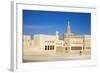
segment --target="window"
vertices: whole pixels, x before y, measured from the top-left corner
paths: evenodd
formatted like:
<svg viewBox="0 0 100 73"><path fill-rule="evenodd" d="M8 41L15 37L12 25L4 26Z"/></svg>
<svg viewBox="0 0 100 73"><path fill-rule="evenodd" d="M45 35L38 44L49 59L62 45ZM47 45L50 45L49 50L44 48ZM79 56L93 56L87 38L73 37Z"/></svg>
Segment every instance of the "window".
<svg viewBox="0 0 100 73"><path fill-rule="evenodd" d="M52 46L50 46L50 50L52 50Z"/></svg>
<svg viewBox="0 0 100 73"><path fill-rule="evenodd" d="M45 50L54 50L54 45L45 45Z"/></svg>
<svg viewBox="0 0 100 73"><path fill-rule="evenodd" d="M66 49L67 51L67 46Z"/></svg>
<svg viewBox="0 0 100 73"><path fill-rule="evenodd" d="M48 49L49 51L49 47L48 45Z"/></svg>
<svg viewBox="0 0 100 73"><path fill-rule="evenodd" d="M90 49L90 47L86 47L86 49Z"/></svg>
<svg viewBox="0 0 100 73"><path fill-rule="evenodd" d="M71 47L71 50L82 50L82 47Z"/></svg>
<svg viewBox="0 0 100 73"><path fill-rule="evenodd" d="M52 46L53 51L54 50L54 46Z"/></svg>
<svg viewBox="0 0 100 73"><path fill-rule="evenodd" d="M45 50L47 50L47 46L45 46Z"/></svg>

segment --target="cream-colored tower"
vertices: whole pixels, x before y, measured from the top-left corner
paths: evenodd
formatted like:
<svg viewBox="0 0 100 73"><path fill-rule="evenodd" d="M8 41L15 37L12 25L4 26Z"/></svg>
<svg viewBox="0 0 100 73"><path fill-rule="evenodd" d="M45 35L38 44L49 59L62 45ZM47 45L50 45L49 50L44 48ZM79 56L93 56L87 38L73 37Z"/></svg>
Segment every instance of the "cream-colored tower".
<svg viewBox="0 0 100 73"><path fill-rule="evenodd" d="M67 33L71 33L70 21L68 17L68 24L67 29Z"/></svg>
<svg viewBox="0 0 100 73"><path fill-rule="evenodd" d="M82 36L73 34L71 31L70 21L68 17L67 30L68 31L64 33L64 40L66 43L68 52L80 52L78 51L83 50L83 37Z"/></svg>
<svg viewBox="0 0 100 73"><path fill-rule="evenodd" d="M67 26L67 30L64 34L64 40L67 46L67 50L70 51L71 50L70 41L71 35L73 35L73 33L71 31L70 20L68 16Z"/></svg>

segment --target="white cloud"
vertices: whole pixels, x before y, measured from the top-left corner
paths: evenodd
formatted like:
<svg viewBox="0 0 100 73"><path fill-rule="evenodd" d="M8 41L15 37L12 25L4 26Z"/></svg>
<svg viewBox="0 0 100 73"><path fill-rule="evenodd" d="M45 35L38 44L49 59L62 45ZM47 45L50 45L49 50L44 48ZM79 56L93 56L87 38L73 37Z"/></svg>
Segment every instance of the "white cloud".
<svg viewBox="0 0 100 73"><path fill-rule="evenodd" d="M49 25L44 25L46 26L40 25L24 25L24 28L27 29L46 29L53 28L53 26Z"/></svg>

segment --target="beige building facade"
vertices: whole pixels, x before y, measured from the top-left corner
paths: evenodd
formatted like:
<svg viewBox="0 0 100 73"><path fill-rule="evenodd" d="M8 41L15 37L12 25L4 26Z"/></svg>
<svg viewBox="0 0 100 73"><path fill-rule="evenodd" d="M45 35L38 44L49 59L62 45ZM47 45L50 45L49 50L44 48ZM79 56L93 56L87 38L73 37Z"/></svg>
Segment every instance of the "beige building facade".
<svg viewBox="0 0 100 73"><path fill-rule="evenodd" d="M81 52L81 53L85 51L86 51L90 52L91 50L91 42L90 44L91 40L91 36L86 34L87 35L78 35L71 32L70 22L68 18L68 23L67 30L64 34L63 39L60 39L59 32L56 31L55 35L38 34L32 35L34 36L27 35L23 35L23 49L24 55L26 55L28 51L29 53L27 54L36 54L47 55L51 55L64 54L72 52L78 53Z"/></svg>

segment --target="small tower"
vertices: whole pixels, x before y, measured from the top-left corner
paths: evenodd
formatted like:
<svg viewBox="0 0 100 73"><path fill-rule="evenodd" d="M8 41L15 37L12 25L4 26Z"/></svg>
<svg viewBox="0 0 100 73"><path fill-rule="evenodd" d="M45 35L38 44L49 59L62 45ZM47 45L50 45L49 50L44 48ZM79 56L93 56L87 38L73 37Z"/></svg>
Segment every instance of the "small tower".
<svg viewBox="0 0 100 73"><path fill-rule="evenodd" d="M70 21L68 16L68 18L67 29L67 33L71 33Z"/></svg>
<svg viewBox="0 0 100 73"><path fill-rule="evenodd" d="M59 38L59 32L57 30L56 33L57 41Z"/></svg>

